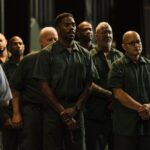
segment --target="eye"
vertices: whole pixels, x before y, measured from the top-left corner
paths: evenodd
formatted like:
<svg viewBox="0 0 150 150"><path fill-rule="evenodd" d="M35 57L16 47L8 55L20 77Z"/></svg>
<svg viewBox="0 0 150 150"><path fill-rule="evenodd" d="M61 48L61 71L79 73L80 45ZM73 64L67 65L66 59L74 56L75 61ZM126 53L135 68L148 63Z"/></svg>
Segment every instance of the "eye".
<svg viewBox="0 0 150 150"><path fill-rule="evenodd" d="M142 41L138 40L136 41L132 41L124 44L126 44L132 46L136 45L134 44L139 44L140 46L141 42Z"/></svg>

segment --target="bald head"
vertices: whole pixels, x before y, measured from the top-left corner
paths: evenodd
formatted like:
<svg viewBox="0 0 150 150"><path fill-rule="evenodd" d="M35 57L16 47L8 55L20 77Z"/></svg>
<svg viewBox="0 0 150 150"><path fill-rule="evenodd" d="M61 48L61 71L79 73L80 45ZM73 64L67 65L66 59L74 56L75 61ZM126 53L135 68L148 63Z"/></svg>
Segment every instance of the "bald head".
<svg viewBox="0 0 150 150"><path fill-rule="evenodd" d="M8 42L9 45L11 45L14 41L18 40L22 42L23 44L23 41L21 37L17 36L14 36L10 38Z"/></svg>
<svg viewBox="0 0 150 150"><path fill-rule="evenodd" d="M125 32L122 38L122 47L125 51L125 54L129 57L134 61L137 61L139 58L142 52L142 45L140 35L135 31L129 31Z"/></svg>
<svg viewBox="0 0 150 150"><path fill-rule="evenodd" d="M127 43L132 39L130 38L135 38L136 37L140 39L141 41L140 36L136 31L128 31L124 33L122 39L122 43Z"/></svg>
<svg viewBox="0 0 150 150"><path fill-rule="evenodd" d="M52 27L45 27L41 29L40 34L40 42L41 48L43 48L50 44L51 43L57 40L58 40L58 35L56 29Z"/></svg>
<svg viewBox="0 0 150 150"><path fill-rule="evenodd" d="M12 39L11 37L8 43L8 47L10 52L11 52L12 56L19 57L23 56L25 48L24 42L23 41L21 37L17 36L13 36Z"/></svg>
<svg viewBox="0 0 150 150"><path fill-rule="evenodd" d="M93 36L93 29L92 24L86 21L84 21L80 23L77 28L77 35L79 39L79 40L83 41L81 40L85 41L84 40L90 41L88 40L92 40Z"/></svg>
<svg viewBox="0 0 150 150"><path fill-rule="evenodd" d="M92 27L91 23L87 22L88 21L84 21L82 22L78 25L77 30L79 31L86 27L87 26L92 28Z"/></svg>

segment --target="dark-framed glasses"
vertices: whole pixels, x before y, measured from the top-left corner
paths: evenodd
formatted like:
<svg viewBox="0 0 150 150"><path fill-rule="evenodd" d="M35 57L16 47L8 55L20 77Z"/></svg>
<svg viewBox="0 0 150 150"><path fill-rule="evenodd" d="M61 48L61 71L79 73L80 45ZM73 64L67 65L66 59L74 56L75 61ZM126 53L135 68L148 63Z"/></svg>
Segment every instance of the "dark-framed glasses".
<svg viewBox="0 0 150 150"><path fill-rule="evenodd" d="M142 44L140 40L136 40L138 41L132 41L127 43L123 43L131 46L135 46L136 44L141 45Z"/></svg>

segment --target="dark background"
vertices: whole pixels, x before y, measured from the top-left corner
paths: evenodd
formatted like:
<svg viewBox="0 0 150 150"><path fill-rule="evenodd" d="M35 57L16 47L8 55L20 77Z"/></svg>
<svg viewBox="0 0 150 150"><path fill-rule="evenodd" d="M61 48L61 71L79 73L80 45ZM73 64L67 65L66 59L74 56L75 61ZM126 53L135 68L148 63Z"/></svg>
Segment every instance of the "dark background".
<svg viewBox="0 0 150 150"><path fill-rule="evenodd" d="M150 31L149 27L150 23L150 0L124 0L126 1L118 0L10 0L1 0L0 7L1 7L0 22L0 32L2 32L6 35L7 39L14 35L18 35L22 37L26 45L26 53L28 53L30 46L30 32L31 28L30 25L30 21L31 17L36 19L39 25L39 28L46 26L52 25L55 17L62 12L70 12L74 15L77 25L84 20L90 21L93 25L94 29L99 22L104 21L109 22L113 29L114 37L117 49L121 49L121 42L122 34L128 30L134 30L138 32L141 36L143 43L143 54L148 57L150 56L150 41L149 43L150 35Z"/></svg>

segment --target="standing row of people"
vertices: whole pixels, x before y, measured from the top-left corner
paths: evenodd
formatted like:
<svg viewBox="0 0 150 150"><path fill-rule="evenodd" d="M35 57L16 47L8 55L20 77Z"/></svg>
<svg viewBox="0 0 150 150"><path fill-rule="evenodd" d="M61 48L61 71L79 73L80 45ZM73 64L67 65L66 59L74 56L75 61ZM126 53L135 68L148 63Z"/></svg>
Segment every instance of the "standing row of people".
<svg viewBox="0 0 150 150"><path fill-rule="evenodd" d="M62 13L56 17L55 23L55 27L59 36L52 39L55 41L58 37L58 41L52 43L47 46L43 44L46 41L40 39L42 47L46 47L41 51L24 57L17 68L15 72L11 77L10 84L13 96L12 103L12 117L11 119L13 127L21 127L20 141L19 150L58 150L62 149L69 150L104 150L108 143L109 150L124 150L128 149L137 150L149 150L150 136L149 132L150 124L150 106L149 102L150 96L149 94L150 84L149 76L150 72L150 61L141 56L142 49L142 45L140 37L138 33L134 31L127 32L123 35L122 46L125 51L125 56L122 52L112 48L113 34L111 26L106 22L99 23L96 28L95 39L96 41L95 46L92 42L93 33L92 26L89 22L85 21L78 25L76 33L76 24L73 15L69 13ZM75 34L79 38L79 43L75 41ZM45 32L42 30L41 34ZM133 85L129 84L130 81Z"/></svg>

